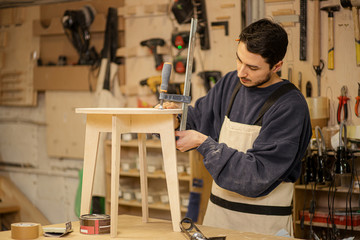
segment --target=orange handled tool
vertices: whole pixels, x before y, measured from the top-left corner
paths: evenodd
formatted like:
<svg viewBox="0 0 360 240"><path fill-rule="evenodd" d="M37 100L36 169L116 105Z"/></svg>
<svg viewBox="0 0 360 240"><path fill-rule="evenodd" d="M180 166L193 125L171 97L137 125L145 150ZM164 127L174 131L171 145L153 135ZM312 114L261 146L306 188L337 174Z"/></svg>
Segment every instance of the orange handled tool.
<svg viewBox="0 0 360 240"><path fill-rule="evenodd" d="M341 120L341 114L342 108L344 112L344 116L343 121L346 121L348 117L347 101L350 99L346 96L347 92L347 87L345 86L344 85L341 89L341 96L338 97L339 101L337 113L337 121L339 125L342 121Z"/></svg>
<svg viewBox="0 0 360 240"><path fill-rule="evenodd" d="M338 96L339 102L337 114L337 120L339 124L342 122L341 119L341 114L342 108L344 111L344 117L343 121L346 121L348 117L347 102L349 99L346 95L347 91L347 87L345 86L344 85L341 89L341 94L339 98Z"/></svg>

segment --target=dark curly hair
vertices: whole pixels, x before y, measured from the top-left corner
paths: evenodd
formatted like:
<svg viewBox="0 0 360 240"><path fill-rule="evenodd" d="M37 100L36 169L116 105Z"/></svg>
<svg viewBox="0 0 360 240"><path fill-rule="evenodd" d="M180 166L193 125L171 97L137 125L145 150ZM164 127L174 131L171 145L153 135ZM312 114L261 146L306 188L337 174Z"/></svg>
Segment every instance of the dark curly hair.
<svg viewBox="0 0 360 240"><path fill-rule="evenodd" d="M270 66L270 69L277 63L283 59L286 53L287 49L288 41L288 37L286 31L278 24L268 19L261 19L244 28L239 37L239 43L241 42L245 43L249 52L261 55Z"/></svg>

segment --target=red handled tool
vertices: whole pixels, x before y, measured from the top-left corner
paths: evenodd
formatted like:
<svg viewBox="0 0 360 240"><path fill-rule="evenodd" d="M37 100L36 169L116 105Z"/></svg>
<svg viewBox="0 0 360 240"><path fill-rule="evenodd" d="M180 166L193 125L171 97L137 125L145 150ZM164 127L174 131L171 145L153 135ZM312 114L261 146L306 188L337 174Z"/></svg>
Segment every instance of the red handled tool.
<svg viewBox="0 0 360 240"><path fill-rule="evenodd" d="M358 83L358 95L359 96L355 97L356 101L355 106L355 113L357 117L360 117L358 107L359 107L360 97L360 83Z"/></svg>
<svg viewBox="0 0 360 240"><path fill-rule="evenodd" d="M342 108L344 111L344 117L343 121L346 121L348 117L347 102L350 99L346 96L347 92L347 87L345 86L344 85L341 89L341 96L338 97L339 101L337 113L337 121L339 125L342 121L341 120L341 114Z"/></svg>

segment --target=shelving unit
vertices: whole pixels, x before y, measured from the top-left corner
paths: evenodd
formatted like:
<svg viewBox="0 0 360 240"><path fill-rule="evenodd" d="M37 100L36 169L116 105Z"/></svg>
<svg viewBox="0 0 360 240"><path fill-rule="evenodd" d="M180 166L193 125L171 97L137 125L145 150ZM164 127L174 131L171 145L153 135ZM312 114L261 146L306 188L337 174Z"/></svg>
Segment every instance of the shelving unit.
<svg viewBox="0 0 360 240"><path fill-rule="evenodd" d="M200 154L195 151L193 151L186 153L178 152L178 163L180 158L187 158L189 162L190 174L183 172L178 173L180 190L182 187L186 189L185 195L189 196L191 191L201 193L201 201L199 207L199 215L198 222L201 223L206 209L211 186L211 177L206 170L202 162ZM110 212L110 200L111 158L111 141L106 141L105 145L106 177L107 188L106 191L106 214ZM119 214L128 214L141 216L141 202L134 199L126 200L120 197L119 198ZM171 220L169 204L158 201L157 202L149 203L149 211L150 217ZM151 194L151 188L154 184L158 186L164 184L164 189L166 189L165 184L165 174L161 169L153 172L148 172L149 194ZM138 169L132 169L125 171L121 169L120 172L120 178L135 184L140 181L140 177ZM158 154L159 159L162 161L160 140L148 139L146 143L147 151L148 154ZM131 140L129 141L122 141L121 156L125 158L128 153L132 151L137 152L138 150L137 140ZM201 179L203 183L203 187L193 187L193 178ZM187 206L181 205L181 211L183 218L186 214L187 210Z"/></svg>
<svg viewBox="0 0 360 240"><path fill-rule="evenodd" d="M47 18L33 21L32 28L33 35L40 37L40 57L43 65L34 68L34 86L36 91L57 90L94 91L96 88L98 69L94 70L91 66L85 65L76 65L79 57L76 51L65 34L60 17L54 11L54 16L49 16L49 13L45 14ZM106 22L106 13L99 13L95 15L93 23L89 26L90 36L90 43L89 47L94 47L99 55L103 47ZM124 36L125 32L124 19L120 14L118 17L118 45L120 49L124 44ZM57 66L58 56L65 56L67 59L67 66ZM120 83L124 83L124 66L120 64L118 74ZM75 5L73 8L69 5L67 9L77 9L86 3ZM97 0L89 3L100 9ZM113 5L116 7L123 6L123 2L121 1ZM47 66L50 64L55 64L55 66Z"/></svg>
<svg viewBox="0 0 360 240"><path fill-rule="evenodd" d="M309 209L310 204L314 194L314 198L316 205L315 210L315 214L318 209L328 209L328 202L329 186L316 186L316 188L314 184L302 185L304 184L296 184L294 191L294 202L293 217L294 223L295 237L300 238L306 237L305 232L308 232L308 230L304 231L301 227L302 224L300 219L301 219L300 211L307 210ZM348 188L344 187L335 187L335 195L334 204L335 208L346 208L346 200L349 190ZM352 208L359 207L360 195L360 189L353 189L352 194L352 201L351 199ZM331 223L327 224L326 222L312 222L311 225L314 227L327 228L331 228ZM348 226L337 224L336 227L342 230L351 230L351 225L349 221ZM352 234L356 236L360 236L360 226L354 226ZM303 224L306 228L310 227L310 221L304 221ZM333 189L330 196L331 202L334 191Z"/></svg>

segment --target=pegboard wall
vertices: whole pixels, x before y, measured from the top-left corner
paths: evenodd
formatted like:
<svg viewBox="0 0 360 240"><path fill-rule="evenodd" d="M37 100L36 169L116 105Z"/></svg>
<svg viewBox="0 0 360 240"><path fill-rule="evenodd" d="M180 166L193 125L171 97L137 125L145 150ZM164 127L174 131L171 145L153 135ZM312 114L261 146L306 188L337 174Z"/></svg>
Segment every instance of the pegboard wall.
<svg viewBox="0 0 360 240"><path fill-rule="evenodd" d="M306 61L300 61L300 25L299 21L294 21L292 25L288 25L284 20L284 25L289 37L289 42L288 51L285 57L281 73L282 77L288 79L290 77L295 85L299 86L299 72L302 76L301 87L301 91L306 97L306 85L309 81L312 86L312 92L311 97L317 97L318 90L318 86L316 74L313 68L313 52L317 50L314 47L314 34L320 35L320 58L324 63L324 67L321 73L320 90L321 96L329 98L329 103L330 117L328 122L328 126L332 126L337 125L337 109L342 86L346 86L348 90L347 95L349 99L348 104L348 125L360 125L360 119L355 114L355 98L358 94L358 84L360 81L360 66L356 66L354 23L351 10L340 7L339 11L334 12L334 70L328 69L328 35L329 31L328 27L328 13L320 9L320 32L314 32L314 5L316 1L307 1L307 37L306 41L307 45L306 56ZM281 2L275 1L265 1L265 17L276 19L275 13L281 10L286 11L292 10L294 16L299 16L300 12L300 0L286 1ZM340 1L330 0L326 1L320 1L320 8L328 6L340 5Z"/></svg>
<svg viewBox="0 0 360 240"><path fill-rule="evenodd" d="M139 83L140 81L153 76L161 75L161 71L156 71L155 66L154 57L149 53L149 49L140 45L141 41L153 38L160 38L165 40L165 46L158 49L163 55L164 61L171 62L178 55L187 56L187 48L181 52L171 44L172 32L190 31L190 23L186 24L178 24L171 11L172 1L162 0L152 1L150 6L146 0L138 0L136 1L125 1L125 7L122 12L125 18L125 48L121 52L126 58L126 91L128 94L128 107L137 107L139 100L146 103L145 105L150 106L155 105L158 100L147 86L141 87ZM206 93L203 79L197 75L203 71L221 71L222 74L235 69L236 65L235 58L236 44L235 40L240 32L240 1L230 0L226 1L206 0L207 24L209 28L210 50L201 50L199 35L197 39L194 52L194 61L195 71L192 75L192 84L191 89L193 100L197 99ZM175 82L184 82L185 74L176 73L173 70L170 81ZM216 22L222 22L227 24L221 25L213 24Z"/></svg>

